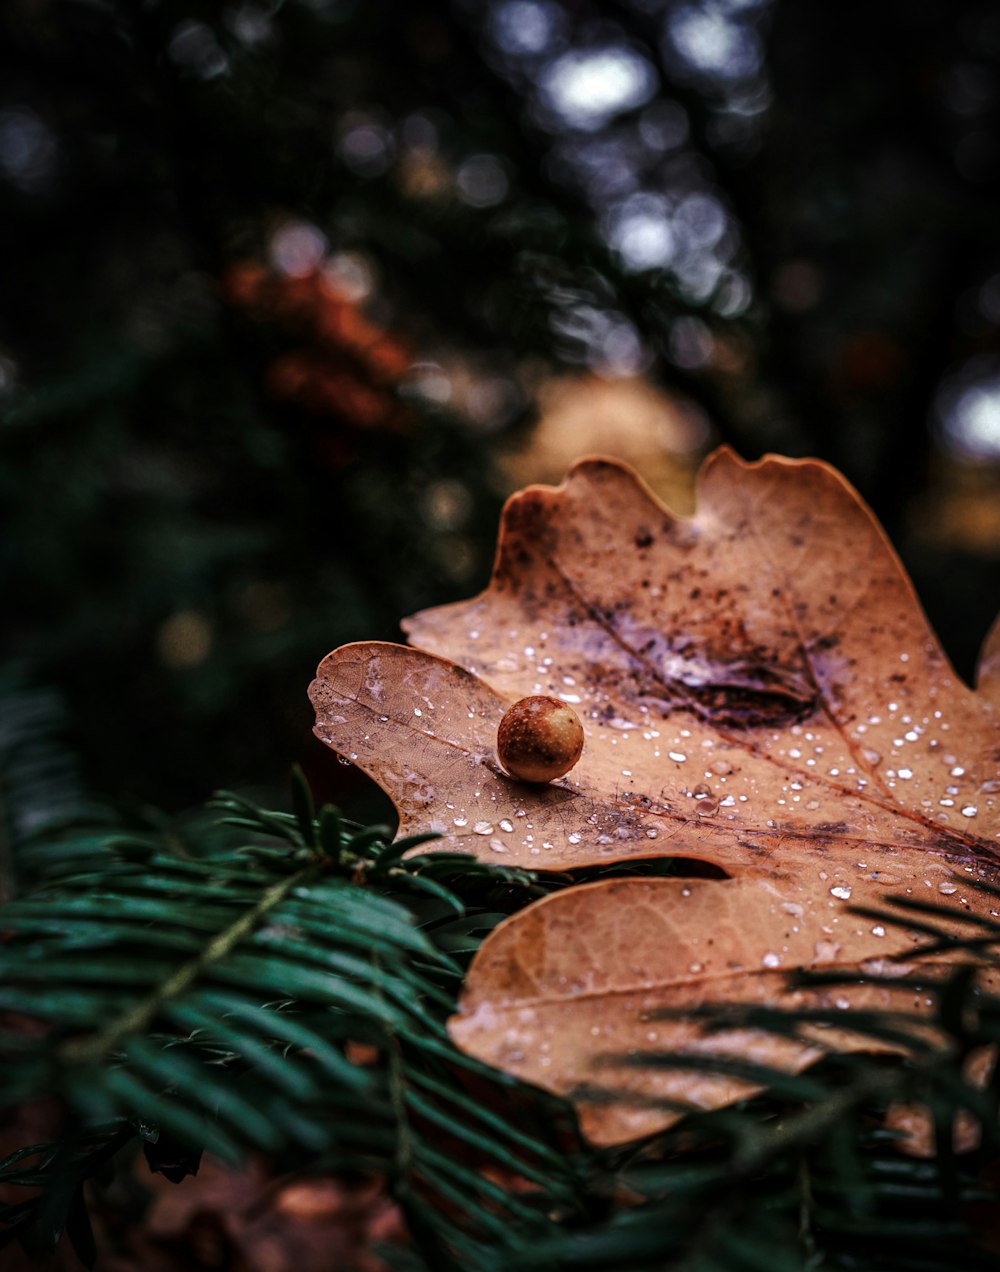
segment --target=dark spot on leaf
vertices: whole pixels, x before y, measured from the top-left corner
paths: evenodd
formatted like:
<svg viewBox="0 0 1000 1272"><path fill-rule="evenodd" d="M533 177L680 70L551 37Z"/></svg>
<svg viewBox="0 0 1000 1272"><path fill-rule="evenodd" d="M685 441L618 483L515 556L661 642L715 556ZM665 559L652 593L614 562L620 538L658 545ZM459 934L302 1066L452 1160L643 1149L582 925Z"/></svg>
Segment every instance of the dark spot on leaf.
<svg viewBox="0 0 1000 1272"><path fill-rule="evenodd" d="M757 856L762 857L766 857L770 855L770 850L756 841L740 837L736 840L740 846Z"/></svg>
<svg viewBox="0 0 1000 1272"><path fill-rule="evenodd" d="M816 706L815 693L795 683L786 680L766 666L750 667L738 665L728 669L719 668L719 676L707 681L680 681L685 696L694 701L699 715L719 727L746 729L761 727L779 727L800 721L812 714Z"/></svg>
<svg viewBox="0 0 1000 1272"><path fill-rule="evenodd" d="M838 635L829 634L820 637L810 643L810 650L813 652L820 652L838 647L840 640Z"/></svg>

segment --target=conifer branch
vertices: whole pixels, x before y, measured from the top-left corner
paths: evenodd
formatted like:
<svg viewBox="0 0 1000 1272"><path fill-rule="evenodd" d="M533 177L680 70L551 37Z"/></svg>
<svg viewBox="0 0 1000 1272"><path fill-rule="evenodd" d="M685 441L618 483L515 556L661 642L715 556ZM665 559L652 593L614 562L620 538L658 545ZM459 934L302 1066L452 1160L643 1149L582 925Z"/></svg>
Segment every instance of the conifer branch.
<svg viewBox="0 0 1000 1272"><path fill-rule="evenodd" d="M229 955L248 934L297 887L305 883L317 873L317 866L311 865L268 887L257 903L211 940L202 952L174 972L155 992L132 1006L94 1037L81 1039L71 1039L60 1048L58 1057L63 1063L76 1064L92 1063L113 1051L127 1037L148 1027L164 1004L179 996L197 981L207 967Z"/></svg>

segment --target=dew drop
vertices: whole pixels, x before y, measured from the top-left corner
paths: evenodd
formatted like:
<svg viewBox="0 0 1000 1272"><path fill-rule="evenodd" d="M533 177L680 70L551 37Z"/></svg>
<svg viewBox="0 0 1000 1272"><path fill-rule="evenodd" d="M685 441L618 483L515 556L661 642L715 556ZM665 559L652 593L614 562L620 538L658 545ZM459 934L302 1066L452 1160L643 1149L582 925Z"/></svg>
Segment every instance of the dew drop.
<svg viewBox="0 0 1000 1272"><path fill-rule="evenodd" d="M949 881L944 881L940 883L939 882L937 890L942 894L947 895L951 895L958 891L958 885Z"/></svg>
<svg viewBox="0 0 1000 1272"><path fill-rule="evenodd" d="M830 894L840 899L846 900L850 898L852 890L851 887L843 885L838 885L830 889Z"/></svg>
<svg viewBox="0 0 1000 1272"><path fill-rule="evenodd" d="M912 770L908 768L901 768L897 771L897 775L900 779L907 780L912 778L913 774Z"/></svg>
<svg viewBox="0 0 1000 1272"><path fill-rule="evenodd" d="M351 767L352 762L348 756L338 754L337 759L339 764L346 767Z"/></svg>
<svg viewBox="0 0 1000 1272"><path fill-rule="evenodd" d="M780 966L781 958L777 953L769 951L762 956L761 962L764 967L773 968Z"/></svg>
<svg viewBox="0 0 1000 1272"><path fill-rule="evenodd" d="M568 842L572 844L578 844L581 840L581 835L575 832L568 835Z"/></svg>
<svg viewBox="0 0 1000 1272"><path fill-rule="evenodd" d="M453 822L456 827L465 827L468 823L468 818L463 816L461 817L457 817L453 819Z"/></svg>
<svg viewBox="0 0 1000 1272"><path fill-rule="evenodd" d="M702 798L697 801L694 808L697 815L702 816L710 816L715 814L719 808L719 802L713 798Z"/></svg>
<svg viewBox="0 0 1000 1272"><path fill-rule="evenodd" d="M977 812L977 807L970 804L962 807L961 811L962 815L968 818L976 816Z"/></svg>
<svg viewBox="0 0 1000 1272"><path fill-rule="evenodd" d="M687 757L684 753L674 751L670 751L668 754L668 758L673 761L678 763L686 761Z"/></svg>
<svg viewBox="0 0 1000 1272"><path fill-rule="evenodd" d="M839 943L829 940L822 939L814 944L814 964L826 964L834 962L838 956L842 947Z"/></svg>
<svg viewBox="0 0 1000 1272"><path fill-rule="evenodd" d="M414 708L413 711L414 716L419 717L423 714L421 708Z"/></svg>
<svg viewBox="0 0 1000 1272"><path fill-rule="evenodd" d="M500 829L508 833L514 831L513 823L507 819L504 819L499 822Z"/></svg>
<svg viewBox="0 0 1000 1272"><path fill-rule="evenodd" d="M492 823L484 821L479 821L473 826L473 832L479 835L490 835L495 831Z"/></svg>
<svg viewBox="0 0 1000 1272"><path fill-rule="evenodd" d="M881 925L876 925L871 930L873 936L880 937L884 937L886 933L886 929Z"/></svg>
<svg viewBox="0 0 1000 1272"><path fill-rule="evenodd" d="M910 975L915 969L915 965L896 962L890 959L882 958L871 958L863 961L861 967L865 974L876 977L893 977Z"/></svg>

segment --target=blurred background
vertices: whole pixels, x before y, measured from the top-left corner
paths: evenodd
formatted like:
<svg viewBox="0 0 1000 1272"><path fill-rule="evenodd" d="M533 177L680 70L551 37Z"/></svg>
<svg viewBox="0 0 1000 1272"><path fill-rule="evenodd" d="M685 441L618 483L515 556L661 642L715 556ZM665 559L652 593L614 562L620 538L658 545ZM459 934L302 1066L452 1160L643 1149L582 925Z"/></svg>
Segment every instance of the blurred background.
<svg viewBox="0 0 1000 1272"><path fill-rule="evenodd" d="M350 776L312 745L306 687L321 656L346 640L399 637L399 617L485 586L503 497L525 481L558 481L576 455L598 451L628 458L675 509L689 511L695 466L720 441L752 459L767 451L824 457L841 468L883 519L954 662L967 678L1000 597L1000 9L988 0L603 0L252 0L213 5L192 0L7 0L0 9L0 488L5 529L0 547L0 766L9 792L26 792L42 770L33 740L56 722L64 748L63 786L178 809L221 786L279 790L293 761L302 762L324 794L350 798Z"/></svg>

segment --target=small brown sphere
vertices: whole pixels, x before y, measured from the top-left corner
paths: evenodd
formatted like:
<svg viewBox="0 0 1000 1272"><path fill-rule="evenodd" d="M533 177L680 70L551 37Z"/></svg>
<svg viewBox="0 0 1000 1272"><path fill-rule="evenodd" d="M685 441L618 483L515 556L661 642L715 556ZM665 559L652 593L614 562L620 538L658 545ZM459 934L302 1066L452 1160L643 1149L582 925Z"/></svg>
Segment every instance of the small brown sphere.
<svg viewBox="0 0 1000 1272"><path fill-rule="evenodd" d="M583 750L584 734L581 722L575 711L565 703L551 696L535 695L521 699L506 711L498 728L498 755L502 765L512 777L525 782L546 783L564 775L577 763Z"/></svg>

